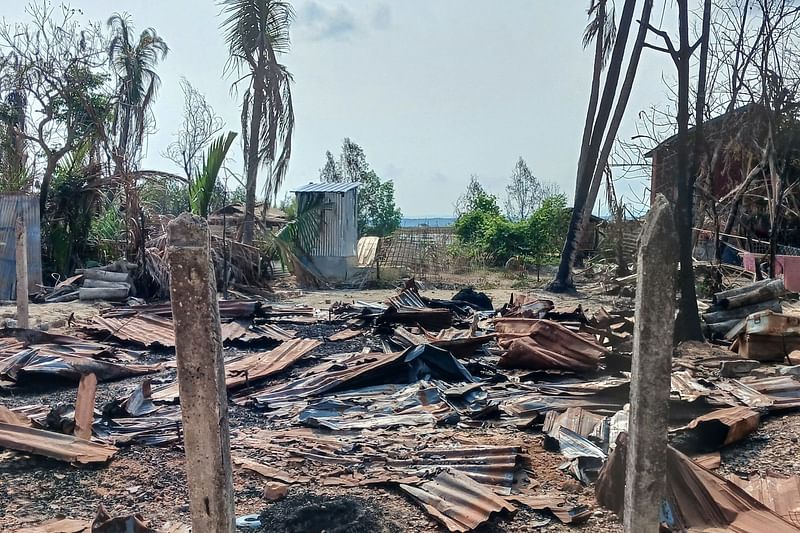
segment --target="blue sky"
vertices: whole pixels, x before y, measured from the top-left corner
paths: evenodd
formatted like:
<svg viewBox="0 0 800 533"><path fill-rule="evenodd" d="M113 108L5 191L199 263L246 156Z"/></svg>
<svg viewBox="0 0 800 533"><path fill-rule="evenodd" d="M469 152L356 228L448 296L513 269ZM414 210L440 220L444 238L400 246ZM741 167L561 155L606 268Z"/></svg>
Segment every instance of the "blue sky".
<svg viewBox="0 0 800 533"><path fill-rule="evenodd" d="M581 37L586 20L586 0L506 0L490 3L471 0L297 0L292 52L282 59L295 77L294 93L297 127L289 175L283 191L316 179L327 149L336 153L346 135L363 146L369 162L382 178L394 180L398 205L408 217L451 216L454 202L475 173L490 191L500 195L519 155L524 157L537 177L556 182L569 197L573 193L576 163L591 78L591 51L582 48ZM219 6L208 0L73 0L70 5L81 10L86 19L105 20L114 11L129 11L137 29L154 26L172 49L159 70L163 85L154 109L158 131L149 138L144 168L175 170L160 154L172 140L181 119L182 97L178 81L184 76L202 92L234 132L239 130L239 99L222 73L227 56L220 28ZM667 98L661 71L670 67L659 54L646 50L621 136L633 136L637 112ZM24 20L24 4L15 2L3 6L3 16L9 21ZM625 181L618 186L618 194L640 193L642 183Z"/></svg>

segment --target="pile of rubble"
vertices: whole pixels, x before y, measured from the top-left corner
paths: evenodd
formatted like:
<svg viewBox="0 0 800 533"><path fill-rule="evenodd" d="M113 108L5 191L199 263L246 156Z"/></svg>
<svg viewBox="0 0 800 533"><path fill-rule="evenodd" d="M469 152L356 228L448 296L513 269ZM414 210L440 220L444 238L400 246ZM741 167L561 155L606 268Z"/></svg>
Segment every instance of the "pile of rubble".
<svg viewBox="0 0 800 533"><path fill-rule="evenodd" d="M544 474L533 467L540 454L560 454L560 468L582 486L595 486L598 503L621 512L630 383L633 310L599 308L590 314L580 305L565 306L530 295L517 295L496 311L481 293L465 291L448 300L428 298L413 283L384 302L337 303L326 314L305 306L274 306L256 299L219 301L224 343L241 349L225 360L225 383L232 404L258 414L264 427L237 427L231 444L236 467L266 479L273 499L284 497L291 487L381 487L401 492L449 531L471 531L499 514L509 519L520 507L543 513L543 519L576 525L591 518L595 503L538 481ZM795 477L724 478L712 472L720 465L719 449L748 437L763 419L800 407L800 372L785 364L800 335L799 320L773 311L784 290L774 281L719 295L704 317L710 325L726 322L728 342L719 347L696 343L683 345L674 354L670 404L671 438L669 491L663 519L672 530L726 528L755 533L759 524L769 524L770 531L800 531L800 480ZM78 385L74 406L26 405L0 408L0 447L78 464L104 464L112 460L120 446L177 446L181 439L179 394L171 352L175 344L170 304L114 307L87 321L75 323L71 335L7 329L0 340L0 394L23 391L34 382L39 387L50 378ZM95 406L95 383L149 375L127 394L103 405ZM531 446L530 435L541 439Z"/></svg>

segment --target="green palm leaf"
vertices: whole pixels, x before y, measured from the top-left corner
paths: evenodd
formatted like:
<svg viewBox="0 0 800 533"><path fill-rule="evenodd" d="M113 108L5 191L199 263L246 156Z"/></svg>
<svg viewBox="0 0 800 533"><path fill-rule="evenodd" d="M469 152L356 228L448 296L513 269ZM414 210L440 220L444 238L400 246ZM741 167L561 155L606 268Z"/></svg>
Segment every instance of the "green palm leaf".
<svg viewBox="0 0 800 533"><path fill-rule="evenodd" d="M208 210L217 181L218 176L226 158L227 154L237 135L235 132L227 132L216 139L209 145L208 152L204 155L202 167L198 173L191 179L189 186L189 199L191 211L203 217L208 217Z"/></svg>

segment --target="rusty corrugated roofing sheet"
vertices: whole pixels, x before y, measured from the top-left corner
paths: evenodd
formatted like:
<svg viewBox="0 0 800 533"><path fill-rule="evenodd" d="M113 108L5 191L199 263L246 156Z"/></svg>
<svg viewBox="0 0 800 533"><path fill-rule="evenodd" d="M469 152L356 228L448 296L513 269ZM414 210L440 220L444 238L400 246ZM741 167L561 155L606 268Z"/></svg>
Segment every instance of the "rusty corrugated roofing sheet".
<svg viewBox="0 0 800 533"><path fill-rule="evenodd" d="M757 474L746 480L732 475L727 478L750 495L786 520L800 527L800 476L787 476L775 474L769 474L763 475Z"/></svg>
<svg viewBox="0 0 800 533"><path fill-rule="evenodd" d="M608 353L608 350L586 336L575 333L558 323L549 320L539 319L509 318L495 320L495 326L501 347L508 351L501 356L499 366L507 368L536 369L560 369L580 371L589 371L596 370L600 362L600 358Z"/></svg>
<svg viewBox="0 0 800 533"><path fill-rule="evenodd" d="M269 351L252 353L225 363L226 386L229 391L246 385L250 382L268 377L284 370L322 343L317 339L292 339ZM155 389L152 394L152 400L171 402L179 399L179 389L178 382L176 381L165 386Z"/></svg>
<svg viewBox="0 0 800 533"><path fill-rule="evenodd" d="M122 318L98 316L93 317L89 323L81 324L80 328L98 332L107 332L109 336L120 340L133 342L146 347L157 345L165 347L175 347L173 324L170 319L154 315L140 314Z"/></svg>
<svg viewBox="0 0 800 533"><path fill-rule="evenodd" d="M68 435L10 424L0 423L0 446L9 449L43 456L68 462L86 464L90 463L105 462L115 455L117 448L108 445L92 442Z"/></svg>
<svg viewBox="0 0 800 533"><path fill-rule="evenodd" d="M235 341L248 342L268 339L280 342L287 341L295 337L296 332L287 330L273 324L252 325L250 320L235 320L221 325L221 330L223 341Z"/></svg>
<svg viewBox="0 0 800 533"><path fill-rule="evenodd" d="M433 479L418 486L401 484L400 487L415 498L431 516L443 524L451 532L465 532L473 530L488 520L493 513L502 511L515 512L515 507L505 499L493 493L491 489L458 472L445 470Z"/></svg>
<svg viewBox="0 0 800 533"><path fill-rule="evenodd" d="M113 318L126 317L138 314L142 314L167 317L172 318L172 313L171 302L166 303L150 304L137 306L117 307L107 310L101 313L103 316ZM240 318L251 317L255 315L262 305L260 300L219 300L218 305L221 318Z"/></svg>

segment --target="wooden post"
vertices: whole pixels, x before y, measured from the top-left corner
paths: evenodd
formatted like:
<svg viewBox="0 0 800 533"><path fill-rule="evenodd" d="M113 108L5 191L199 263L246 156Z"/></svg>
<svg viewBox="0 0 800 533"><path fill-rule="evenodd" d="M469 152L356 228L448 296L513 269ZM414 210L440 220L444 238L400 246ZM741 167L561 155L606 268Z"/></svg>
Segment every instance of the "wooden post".
<svg viewBox="0 0 800 533"><path fill-rule="evenodd" d="M187 477L193 533L232 533L235 529L235 521L227 401L222 351L221 330L213 266L211 262L208 224L204 219L184 213L169 223L167 229L171 303L175 336L179 391L183 422Z"/></svg>
<svg viewBox="0 0 800 533"><path fill-rule="evenodd" d="M666 458L673 333L675 321L675 288L677 236L672 208L663 195L659 194L646 218L641 235L638 257L635 320L630 401L629 442L626 473L623 529L627 533L657 533L659 529L659 514L666 491Z"/></svg>
<svg viewBox="0 0 800 533"><path fill-rule="evenodd" d="M26 230L23 218L19 216L16 221L16 296L17 318L17 328L29 329L29 316L28 301L29 297L28 280L27 251L27 247Z"/></svg>

